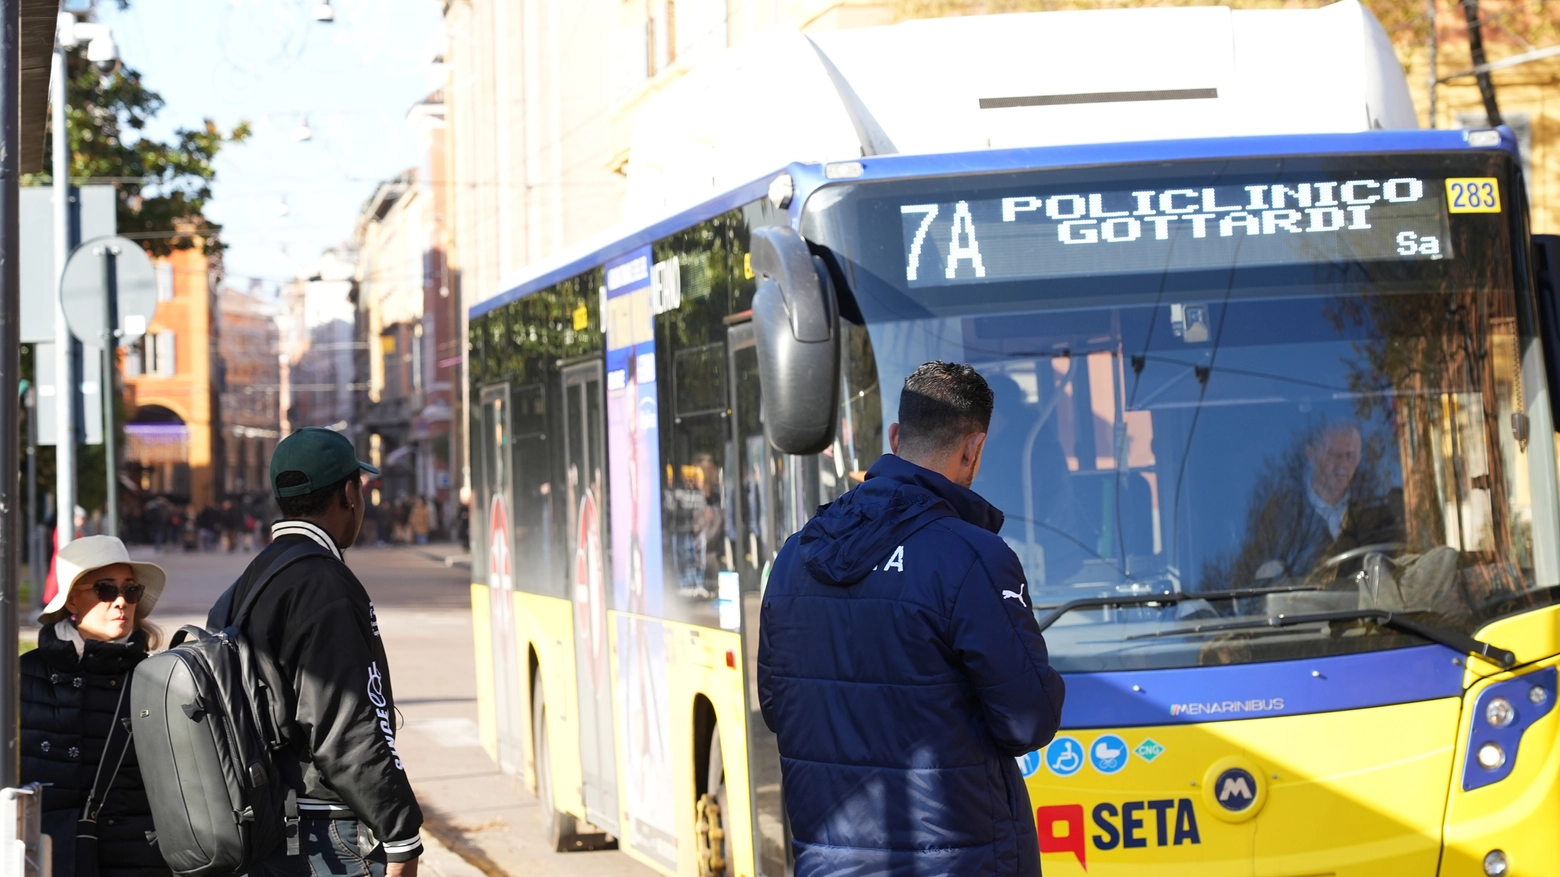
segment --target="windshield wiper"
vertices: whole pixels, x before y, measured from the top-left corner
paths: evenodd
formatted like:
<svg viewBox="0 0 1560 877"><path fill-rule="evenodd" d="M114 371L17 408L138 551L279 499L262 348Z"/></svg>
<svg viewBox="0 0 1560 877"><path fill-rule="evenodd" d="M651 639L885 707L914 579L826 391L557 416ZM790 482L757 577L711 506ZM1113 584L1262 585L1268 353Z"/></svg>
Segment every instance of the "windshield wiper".
<svg viewBox="0 0 1560 877"><path fill-rule="evenodd" d="M1134 640L1264 628L1279 628L1338 621L1373 621L1379 626L1400 630L1463 653L1476 655L1498 665L1503 669L1511 667L1517 661L1514 653L1460 632L1425 624L1387 610L1368 609L1358 610L1271 616L1267 618L1190 625L1173 629L1126 636L1124 640Z"/></svg>
<svg viewBox="0 0 1560 877"><path fill-rule="evenodd" d="M1046 614L1037 616L1040 629L1044 631L1065 614L1081 609L1111 607L1151 605L1172 605L1191 600L1221 600L1281 593L1289 593L1321 590L1321 586L1311 585L1261 587L1196 593L1168 591L1148 594L1136 594L1102 597L1079 598L1051 606L1035 606L1036 610L1048 610Z"/></svg>

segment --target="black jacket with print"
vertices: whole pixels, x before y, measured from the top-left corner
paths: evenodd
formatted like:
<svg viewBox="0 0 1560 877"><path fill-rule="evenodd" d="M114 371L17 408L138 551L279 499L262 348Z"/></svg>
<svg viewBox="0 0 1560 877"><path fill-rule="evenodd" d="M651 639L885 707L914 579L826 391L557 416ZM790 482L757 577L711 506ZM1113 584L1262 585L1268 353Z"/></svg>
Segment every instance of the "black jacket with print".
<svg viewBox="0 0 1560 877"><path fill-rule="evenodd" d="M295 760L280 758L277 765L297 791L304 809L344 805L384 843L388 862L405 861L419 856L422 814L395 745L396 714L386 654L366 589L346 565L322 548L320 555L301 559L285 569L262 591L242 628L254 648L274 660L290 702L282 705ZM233 587L231 603L222 600L212 615L242 604L252 584L286 548L311 542L307 535L281 535L259 553ZM225 626L226 619L213 617L208 622L213 628Z"/></svg>

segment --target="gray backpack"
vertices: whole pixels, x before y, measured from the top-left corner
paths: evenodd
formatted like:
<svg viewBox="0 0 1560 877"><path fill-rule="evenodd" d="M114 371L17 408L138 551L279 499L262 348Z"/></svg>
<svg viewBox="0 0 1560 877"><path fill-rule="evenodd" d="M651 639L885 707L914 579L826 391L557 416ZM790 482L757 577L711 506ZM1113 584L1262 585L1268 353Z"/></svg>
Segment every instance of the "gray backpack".
<svg viewBox="0 0 1560 877"><path fill-rule="evenodd" d="M241 874L285 846L287 856L299 855L299 818L295 791L284 783L272 756L285 745L282 733L285 696L264 681L277 678L273 665L253 650L240 628L264 588L284 569L307 556L328 556L321 547L307 543L289 548L256 580L236 613L229 613L234 587L225 592L211 616L228 622L209 631L193 625L182 627L172 638L169 649L148 657L135 669L130 696L133 739L156 831L148 834L175 875L195 877Z"/></svg>

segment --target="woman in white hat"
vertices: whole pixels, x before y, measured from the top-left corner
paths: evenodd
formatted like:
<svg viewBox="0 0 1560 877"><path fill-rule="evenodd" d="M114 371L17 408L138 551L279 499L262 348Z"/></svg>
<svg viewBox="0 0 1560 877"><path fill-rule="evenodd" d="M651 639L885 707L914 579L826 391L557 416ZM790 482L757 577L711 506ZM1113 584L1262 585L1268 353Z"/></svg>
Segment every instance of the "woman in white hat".
<svg viewBox="0 0 1560 877"><path fill-rule="evenodd" d="M132 561L119 538L91 536L72 541L57 557L60 588L40 616L38 648L21 656L22 779L49 784L44 800L43 829L53 840L53 873L59 877L167 877L171 871L145 836L154 826L127 726L129 685L133 669L157 643L158 632L146 621L166 584L166 573L156 564Z"/></svg>

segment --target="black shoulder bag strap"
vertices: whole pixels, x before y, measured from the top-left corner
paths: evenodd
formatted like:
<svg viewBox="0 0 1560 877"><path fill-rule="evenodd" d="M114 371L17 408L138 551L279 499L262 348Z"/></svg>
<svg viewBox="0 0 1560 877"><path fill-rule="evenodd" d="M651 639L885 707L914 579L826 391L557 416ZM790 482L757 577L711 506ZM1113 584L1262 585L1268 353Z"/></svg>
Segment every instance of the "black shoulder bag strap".
<svg viewBox="0 0 1560 877"><path fill-rule="evenodd" d="M82 814L78 820L75 844L75 866L77 875L94 875L99 873L99 851L97 829L97 819L109 789L117 776L131 745L129 717L121 718L125 697L130 685L129 673L123 676L120 693L110 725L108 734ZM123 742L116 757L111 754L122 729ZM104 778L104 767L113 759L113 768Z"/></svg>

